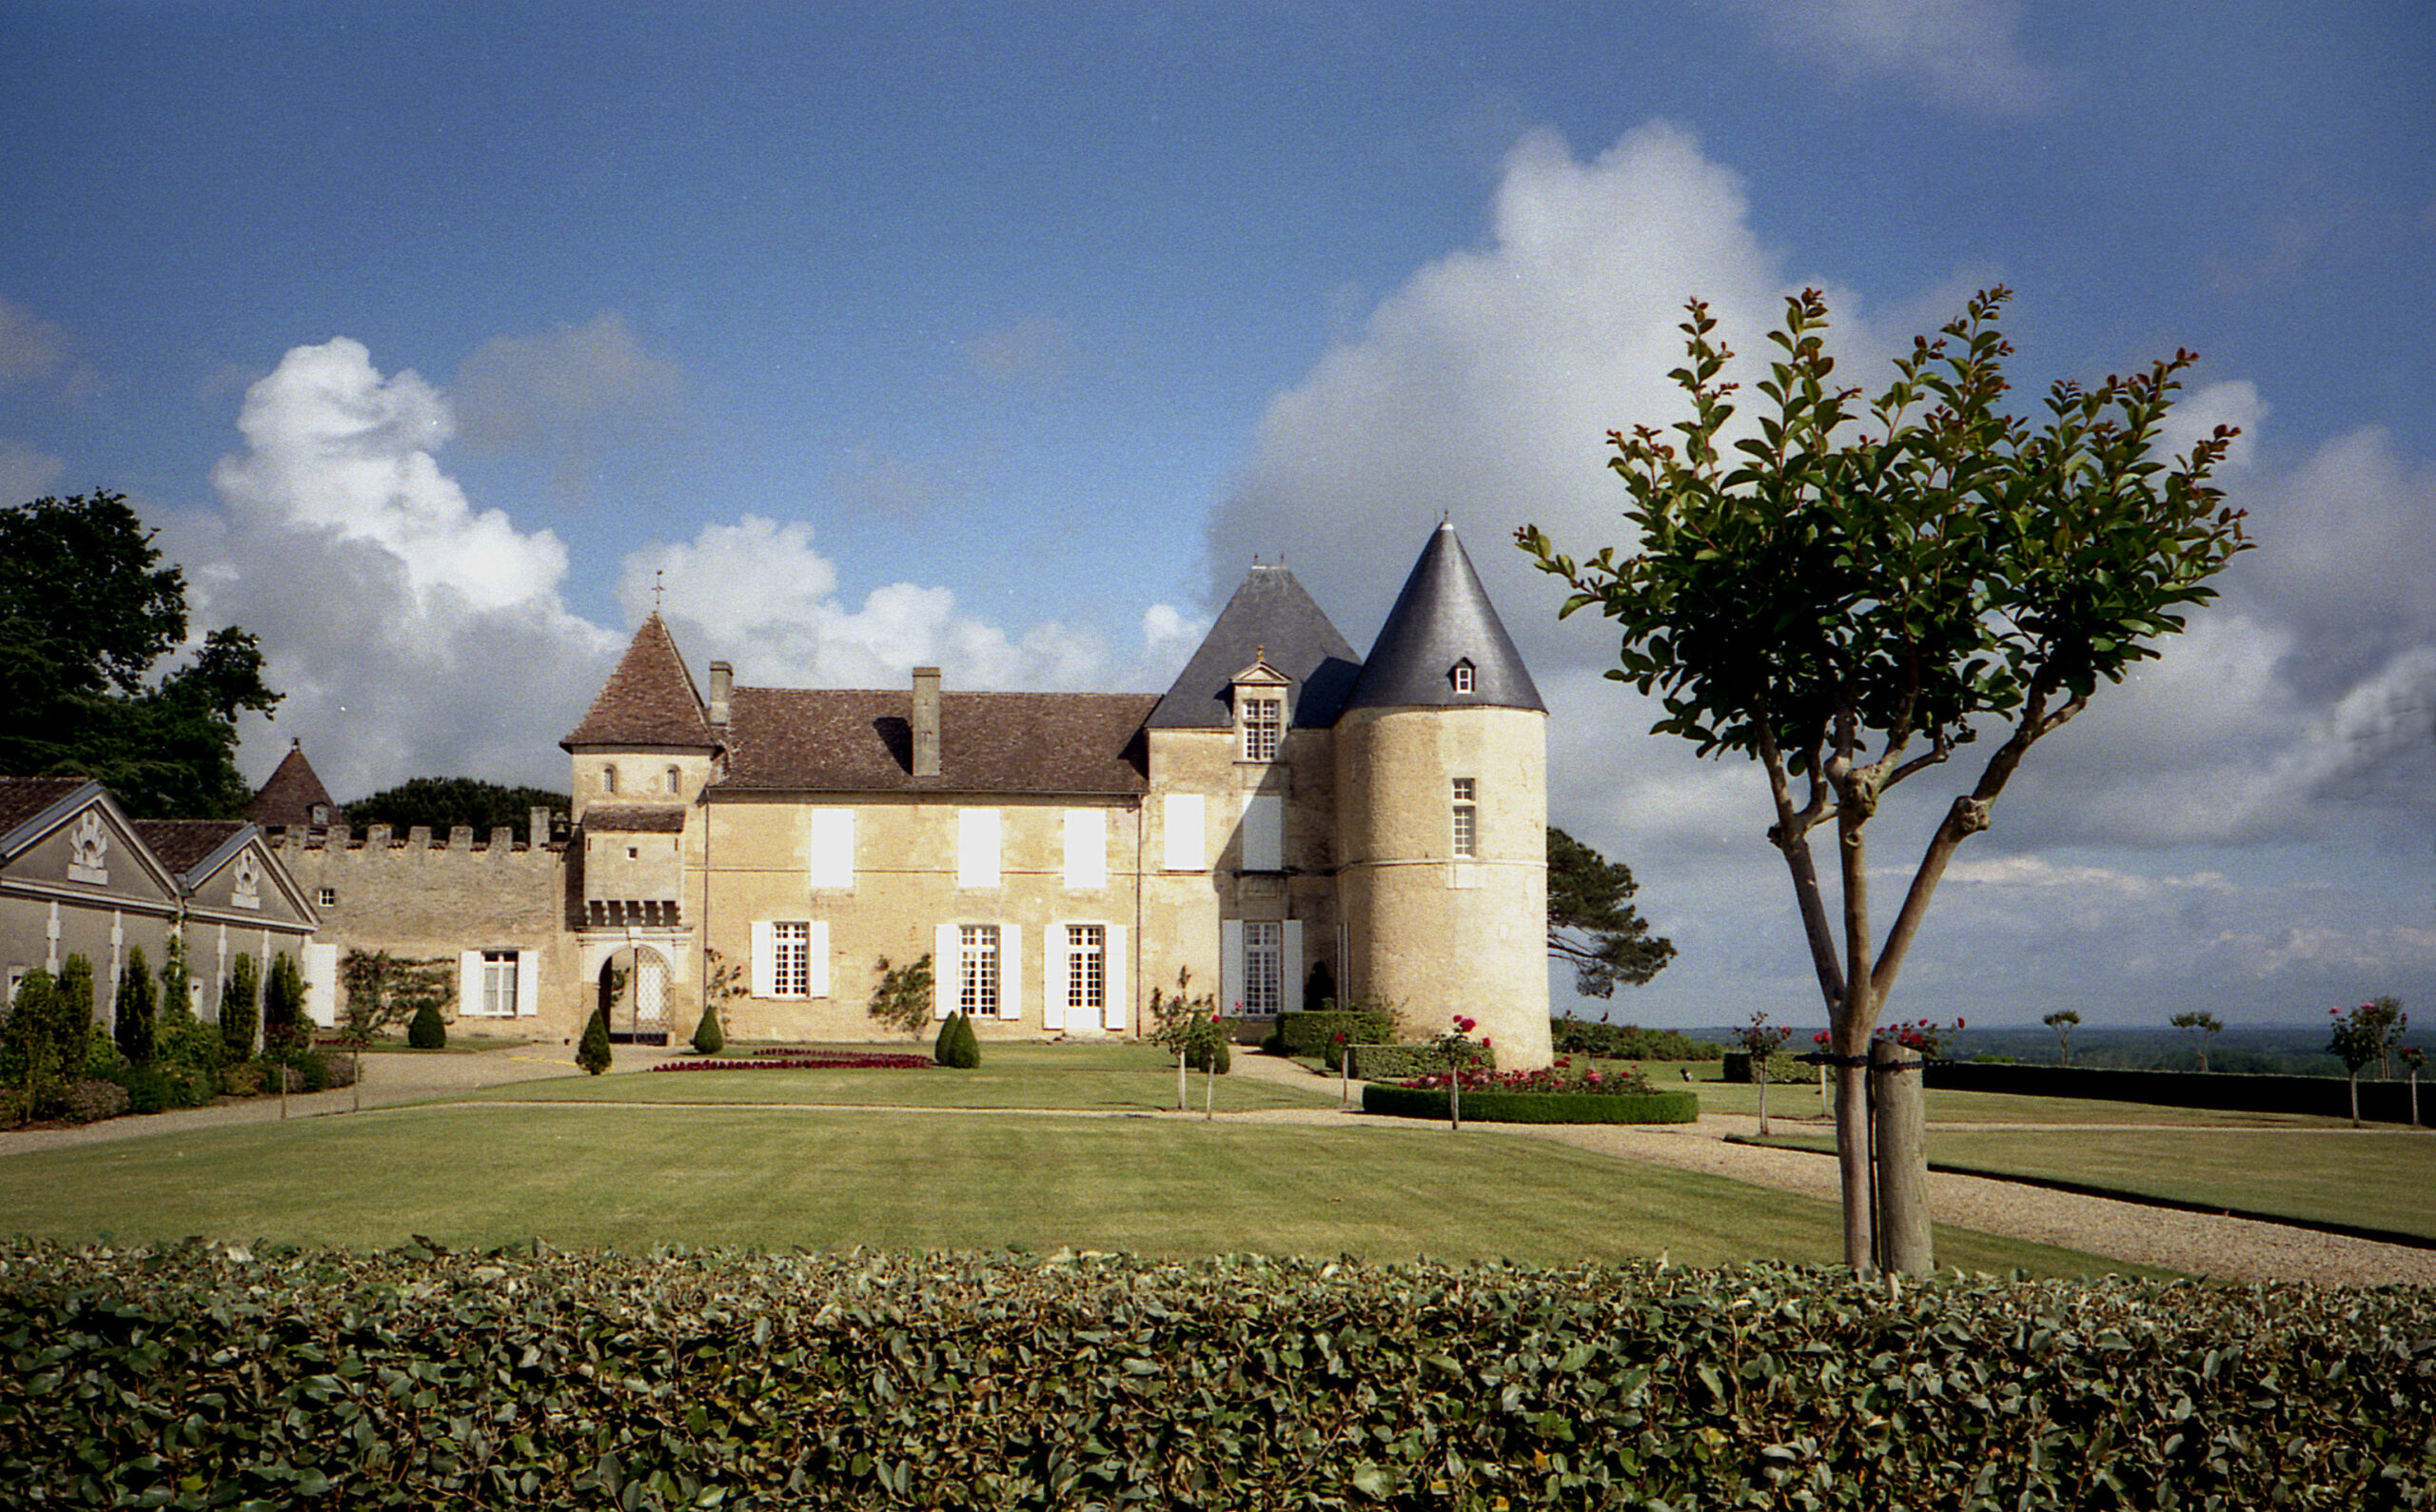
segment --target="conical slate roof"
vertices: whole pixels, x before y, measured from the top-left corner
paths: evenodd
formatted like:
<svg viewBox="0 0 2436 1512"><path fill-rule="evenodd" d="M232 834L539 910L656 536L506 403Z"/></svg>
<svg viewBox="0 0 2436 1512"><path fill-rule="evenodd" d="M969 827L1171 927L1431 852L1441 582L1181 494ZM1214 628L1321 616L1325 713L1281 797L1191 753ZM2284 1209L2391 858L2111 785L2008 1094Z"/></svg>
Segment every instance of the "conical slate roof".
<svg viewBox="0 0 2436 1512"><path fill-rule="evenodd" d="M560 743L568 750L587 746L667 746L710 748L718 744L710 730L697 690L670 633L656 611L646 619L578 728Z"/></svg>
<svg viewBox="0 0 2436 1512"><path fill-rule="evenodd" d="M1345 707L1349 708L1499 706L1547 712L1522 658L1504 629L1450 522L1442 521L1420 556L1384 624ZM1459 692L1455 668L1467 661L1472 671L1472 692Z"/></svg>
<svg viewBox="0 0 2436 1512"><path fill-rule="evenodd" d="M1149 728L1221 729L1232 726L1231 678L1259 658L1292 680L1287 693L1290 723L1301 728L1333 725L1360 669L1360 658L1287 569L1280 565L1254 565L1147 723Z"/></svg>
<svg viewBox="0 0 2436 1512"><path fill-rule="evenodd" d="M291 749L249 802L248 816L255 823L269 826L305 827L315 823L329 823L344 817L318 776L301 751L301 741L292 740ZM316 805L322 817L315 819Z"/></svg>

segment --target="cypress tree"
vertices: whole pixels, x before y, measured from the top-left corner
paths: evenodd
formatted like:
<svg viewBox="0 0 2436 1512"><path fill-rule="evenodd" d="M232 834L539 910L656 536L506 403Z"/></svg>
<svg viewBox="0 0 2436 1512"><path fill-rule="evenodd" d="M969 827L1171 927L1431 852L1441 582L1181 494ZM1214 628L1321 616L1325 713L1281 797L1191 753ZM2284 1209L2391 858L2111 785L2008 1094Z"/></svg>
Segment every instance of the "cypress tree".
<svg viewBox="0 0 2436 1512"><path fill-rule="evenodd" d="M583 1031L577 1050L576 1062L584 1071L596 1076L604 1073L612 1064L613 1052L604 1012L597 1007Z"/></svg>
<svg viewBox="0 0 2436 1512"><path fill-rule="evenodd" d="M55 1070L56 1054L54 1023L58 1015L56 985L49 971L36 967L22 979L10 1008L6 1030L6 1041L22 1065L24 1100L18 1116L32 1118L44 1100L45 1087Z"/></svg>
<svg viewBox="0 0 2436 1512"><path fill-rule="evenodd" d="M131 948L122 972L114 1006L114 1037L119 1050L130 1064L138 1068L149 1067L155 1055L156 998L150 969L141 946Z"/></svg>
<svg viewBox="0 0 2436 1512"><path fill-rule="evenodd" d="M93 1028L94 979L90 961L81 953L68 956L56 984L52 1026L53 1040L63 1079L81 1079L89 1065Z"/></svg>
<svg viewBox="0 0 2436 1512"><path fill-rule="evenodd" d="M952 1022L953 1038L950 1048L950 1059L945 1063L956 1069L976 1069L981 1061L980 1044L970 1014L958 1013Z"/></svg>
<svg viewBox="0 0 2436 1512"><path fill-rule="evenodd" d="M717 1055L723 1051L725 1043L723 1030L719 1020L717 1004L714 1002L706 1005L692 1040L694 1051L705 1055Z"/></svg>
<svg viewBox="0 0 2436 1512"><path fill-rule="evenodd" d="M283 951L275 955L265 989L262 1020L265 1051L276 1053L304 1049L310 1039L304 1010L305 989L299 969L291 956Z"/></svg>
<svg viewBox="0 0 2436 1512"><path fill-rule="evenodd" d="M256 965L249 954L240 953L235 958L222 991L219 1011L219 1025L229 1063L241 1065L253 1057L260 1016L259 997L260 986Z"/></svg>
<svg viewBox="0 0 2436 1512"><path fill-rule="evenodd" d="M933 1063L943 1066L953 1066L952 1054L955 1039L955 1026L961 1014L951 1015L942 1021L933 1045Z"/></svg>

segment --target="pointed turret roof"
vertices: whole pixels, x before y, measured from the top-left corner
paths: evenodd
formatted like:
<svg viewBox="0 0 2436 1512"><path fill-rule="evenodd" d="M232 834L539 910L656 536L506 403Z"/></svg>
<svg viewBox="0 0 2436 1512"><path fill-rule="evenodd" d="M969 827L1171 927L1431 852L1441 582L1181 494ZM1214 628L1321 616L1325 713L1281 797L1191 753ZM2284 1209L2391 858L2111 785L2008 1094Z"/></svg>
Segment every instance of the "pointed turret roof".
<svg viewBox="0 0 2436 1512"><path fill-rule="evenodd" d="M1346 708L1496 706L1545 711L1545 704L1488 598L1450 522L1442 521L1422 552L1385 620L1346 702ZM1471 692L1459 692L1455 670L1460 662L1469 664Z"/></svg>
<svg viewBox="0 0 2436 1512"><path fill-rule="evenodd" d="M301 749L301 739L292 738L291 749L248 803L248 819L257 824L267 826L304 827L340 820L343 815Z"/></svg>
<svg viewBox="0 0 2436 1512"><path fill-rule="evenodd" d="M710 748L718 744L707 722L704 707L691 674L659 615L656 611L645 619L580 725L560 743L567 750L587 746L667 746Z"/></svg>
<svg viewBox="0 0 2436 1512"><path fill-rule="evenodd" d="M1299 728L1333 725L1360 669L1359 657L1285 566L1254 564L1148 722L1149 728L1228 728L1235 719L1229 694L1235 675L1261 659L1289 679L1290 722Z"/></svg>

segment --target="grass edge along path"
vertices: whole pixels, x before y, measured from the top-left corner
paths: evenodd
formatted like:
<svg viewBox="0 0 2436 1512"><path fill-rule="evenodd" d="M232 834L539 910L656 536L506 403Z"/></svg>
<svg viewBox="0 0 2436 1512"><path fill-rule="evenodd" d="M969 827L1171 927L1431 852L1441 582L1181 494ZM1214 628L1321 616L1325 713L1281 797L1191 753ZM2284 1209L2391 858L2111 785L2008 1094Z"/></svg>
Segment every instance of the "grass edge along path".
<svg viewBox="0 0 2436 1512"><path fill-rule="evenodd" d="M1830 1263L1839 1248L1834 1205L1718 1177L1618 1160L1515 1135L1404 1129L1070 1117L1004 1121L815 1109L524 1108L462 1104L380 1109L347 1117L241 1126L27 1154L0 1163L0 1208L11 1232L64 1243L162 1241L192 1237L380 1248L423 1233L456 1247L491 1247L539 1237L560 1247L641 1252L660 1245L833 1248L862 1244L892 1251L1092 1250L1185 1257L1247 1252L1368 1259L1509 1260L1535 1266L1660 1256L1699 1267L1762 1258ZM1939 1262L1968 1270L2071 1275L2167 1273L2039 1244L1940 1227Z"/></svg>
<svg viewBox="0 0 2436 1512"><path fill-rule="evenodd" d="M2362 1148L2420 1155L2436 1169L2436 1135L2390 1130L2315 1132L2250 1129L2232 1139L2223 1130L2111 1130L2105 1147L2069 1129L1987 1132L1932 1129L1930 1170L2170 1210L2245 1219L2419 1249L2436 1247L2436 1180L2389 1181L2335 1161L2296 1158L2295 1154L2356 1153ZM1805 1133L1764 1140L1730 1134L1728 1143L1833 1157L1833 1141ZM2379 1199L2393 1191L2419 1192L2422 1227L2401 1227L2376 1220L2397 1209ZM1940 1144L1968 1143L1972 1154L1935 1154ZM2064 1137L2078 1143L2069 1152L2053 1149ZM2286 1195L2282 1206L2259 1199ZM2148 1152L2127 1156L2126 1146ZM2130 1168L2105 1174L2115 1164Z"/></svg>

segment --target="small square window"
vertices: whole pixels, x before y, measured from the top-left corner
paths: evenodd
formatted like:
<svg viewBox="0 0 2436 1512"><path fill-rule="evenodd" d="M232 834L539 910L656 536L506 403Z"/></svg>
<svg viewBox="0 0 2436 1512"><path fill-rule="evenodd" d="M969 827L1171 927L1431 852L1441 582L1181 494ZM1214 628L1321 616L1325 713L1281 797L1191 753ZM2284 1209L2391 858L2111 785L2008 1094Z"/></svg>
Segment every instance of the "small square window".
<svg viewBox="0 0 2436 1512"><path fill-rule="evenodd" d="M316 896L317 906L324 908L336 906L338 899L337 890L330 887L323 887L318 890Z"/></svg>

